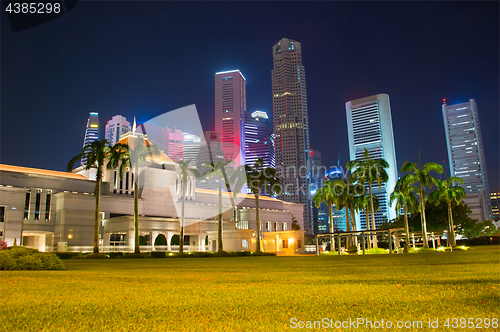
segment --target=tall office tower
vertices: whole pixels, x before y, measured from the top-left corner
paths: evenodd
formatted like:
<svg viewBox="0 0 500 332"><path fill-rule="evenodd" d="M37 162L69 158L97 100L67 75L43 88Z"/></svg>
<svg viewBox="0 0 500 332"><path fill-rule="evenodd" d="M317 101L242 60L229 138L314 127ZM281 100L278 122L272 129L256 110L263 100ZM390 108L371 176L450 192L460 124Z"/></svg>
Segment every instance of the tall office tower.
<svg viewBox="0 0 500 332"><path fill-rule="evenodd" d="M478 114L477 106L473 98L469 102L452 105L447 105L444 100L442 107L443 118L445 129L451 176L461 177L465 184L461 185L466 192L467 197L464 201L472 211L471 218L481 221L491 219L491 205L489 193L486 164Z"/></svg>
<svg viewBox="0 0 500 332"><path fill-rule="evenodd" d="M164 133L165 139L168 147L166 153L171 160L176 162L184 159L184 136L180 130L175 128L170 128L166 127Z"/></svg>
<svg viewBox="0 0 500 332"><path fill-rule="evenodd" d="M211 169L207 167L203 167L204 164L209 163L215 163L219 161L224 161L224 153L222 149L221 137L220 133L213 131L207 131L204 133L205 139L205 143L200 146L199 152L197 160L197 169L203 174ZM208 176L197 180L196 187L200 188L218 190L219 186L219 180L215 176L212 180ZM221 190L225 190L224 185Z"/></svg>
<svg viewBox="0 0 500 332"><path fill-rule="evenodd" d="M319 188L322 188L326 173L326 167L322 166L321 157L321 152L311 149L309 153L310 157L311 179L310 189L311 191L311 198L315 195ZM314 234L328 233L330 231L328 209L327 205L323 202L318 208L311 200L311 206L312 216L314 227Z"/></svg>
<svg viewBox="0 0 500 332"><path fill-rule="evenodd" d="M190 160L189 167L193 168L197 166L198 155L200 150L201 138L200 136L195 135L184 132L182 132L184 141L184 150L183 152L185 161Z"/></svg>
<svg viewBox="0 0 500 332"><path fill-rule="evenodd" d="M346 108L348 131L349 151L351 160L362 160L366 148L369 152L370 157L375 159L382 158L386 160L390 167L386 171L389 176L388 182L383 184L380 190L378 184L372 184L372 193L377 196L380 204L380 209L375 214L375 222L377 227L385 221L389 221L397 217L395 206L395 202L391 207L389 199L390 195L393 190L398 179L398 171L396 159L391 113L389 96L386 94L379 94L347 102ZM361 229L366 229L366 217L364 211L356 218L357 226Z"/></svg>
<svg viewBox="0 0 500 332"><path fill-rule="evenodd" d="M287 38L284 38L273 46L272 90L273 94L273 129L275 136L275 149L276 167L283 172L281 183L284 192L279 198L285 201L304 204L304 229L309 235L314 232L311 214L311 204L309 171L309 132L305 69L302 63L301 43Z"/></svg>
<svg viewBox="0 0 500 332"><path fill-rule="evenodd" d="M492 217L495 221L499 221L500 219L500 209L499 211L500 205L500 190L498 189L492 189L490 195L490 200L492 208Z"/></svg>
<svg viewBox="0 0 500 332"><path fill-rule="evenodd" d="M225 160L233 160L236 167L245 164L245 124L246 102L246 88L245 79L239 70L233 70L231 71L219 72L215 74L215 131L221 133L221 142Z"/></svg>
<svg viewBox="0 0 500 332"><path fill-rule="evenodd" d="M126 120L126 118L120 115L116 115L111 118L107 123L105 129L105 138L111 146L115 145L120 139L121 135L131 131L130 122Z"/></svg>
<svg viewBox="0 0 500 332"><path fill-rule="evenodd" d="M245 114L245 164L250 165L254 165L254 164L258 158L262 158L264 162L264 166L275 168L275 156L272 132L270 128L266 126L262 119L266 120L268 115L264 112L258 111L262 113L255 114L255 112L251 115L248 113Z"/></svg>
<svg viewBox="0 0 500 332"><path fill-rule="evenodd" d="M93 142L100 139L99 117L98 114L99 113L91 112L88 119L84 138L83 147L89 145ZM85 157L81 159L81 164L82 166L87 164L87 157L86 159Z"/></svg>

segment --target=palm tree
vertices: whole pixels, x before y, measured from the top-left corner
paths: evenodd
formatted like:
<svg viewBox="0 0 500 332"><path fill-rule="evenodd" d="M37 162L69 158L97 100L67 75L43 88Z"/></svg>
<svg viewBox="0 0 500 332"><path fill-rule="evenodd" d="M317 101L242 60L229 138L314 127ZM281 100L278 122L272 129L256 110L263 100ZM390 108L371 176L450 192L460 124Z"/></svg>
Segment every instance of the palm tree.
<svg viewBox="0 0 500 332"><path fill-rule="evenodd" d="M404 210L405 230L406 236L406 245L409 246L410 240L409 235L408 212L413 211L417 204L417 199L413 191L418 191L417 187L412 187L409 180L409 176L410 175L406 174L398 180L395 186L394 190L390 195L390 205L396 200L396 210L399 211L402 207ZM408 253L408 251L405 252Z"/></svg>
<svg viewBox="0 0 500 332"><path fill-rule="evenodd" d="M277 194L281 194L280 178L276 169L269 167L264 167L264 162L262 158L258 158L253 166L251 165L242 165L239 169L233 176L231 180L236 183L233 195L235 197L245 183L254 195L256 208L256 252L261 252L260 243L261 223L259 215L259 196L262 189L269 191L269 195ZM241 173L243 170L244 174Z"/></svg>
<svg viewBox="0 0 500 332"><path fill-rule="evenodd" d="M456 182L463 184L463 180L458 177L450 177L443 181L437 181L437 189L429 195L429 199L437 205L442 201L446 202L448 206L448 219L449 223L448 228L448 241L451 247L457 246L456 245L454 233L454 228L452 210L452 202L460 203L461 200L466 197L466 193L463 188L453 184Z"/></svg>
<svg viewBox="0 0 500 332"><path fill-rule="evenodd" d="M328 209L330 225L330 233L334 233L333 212L333 206L335 203L335 194L333 185L332 181L329 179L323 182L323 186L317 190L313 198L314 204L318 209L322 202L327 205ZM334 248L333 235L331 237L331 245L330 243L331 248Z"/></svg>
<svg viewBox="0 0 500 332"><path fill-rule="evenodd" d="M334 192L335 197L334 199L334 203L339 210L345 209L346 217L346 230L349 232L351 229L350 224L351 224L349 216L349 209L350 201L348 189L348 183L341 179L337 179L332 181L332 185ZM349 240L346 240L346 249L349 249L350 237ZM330 249L333 250L333 248Z"/></svg>
<svg viewBox="0 0 500 332"><path fill-rule="evenodd" d="M355 178L362 184L366 184L368 185L370 201L370 207L372 223L372 229L376 230L375 217L375 212L372 191L372 185L377 182L380 190L383 183L388 181L388 175L384 168L389 168L389 164L382 158L374 159L369 155L369 151L365 148L362 160L357 160L349 161L346 166L349 170L356 169L353 173ZM374 248L378 248L377 241L374 241Z"/></svg>
<svg viewBox="0 0 500 332"><path fill-rule="evenodd" d="M205 174L211 179L215 177L219 178L219 190L218 213L218 238L217 242L218 247L217 252L223 252L222 233L222 183L224 180L226 188L229 192L229 185L228 172L230 173L232 169L231 164L233 163L232 159L227 161L217 161L203 164L202 168L208 167L209 169Z"/></svg>
<svg viewBox="0 0 500 332"><path fill-rule="evenodd" d="M411 172L408 175L408 183L413 184L418 183L418 187L414 188L418 191L419 198L421 221L424 245L425 248L428 248L427 227L426 223L425 208L425 203L427 199L427 195L425 191L425 187L428 186L430 189L437 181L435 178L428 174L430 171L434 171L440 174L443 173L443 167L439 164L430 162L424 165L423 168L418 167L415 163L405 162L401 168L401 172Z"/></svg>
<svg viewBox="0 0 500 332"><path fill-rule="evenodd" d="M192 169L189 168L189 163L192 161L189 159L185 161L183 160L177 161L180 167L181 171L181 198L181 220L180 231L179 250L181 254L183 253L184 241L184 229L185 207L185 202L187 187L187 183L188 171Z"/></svg>
<svg viewBox="0 0 500 332"><path fill-rule="evenodd" d="M83 166L85 170L89 170L94 167L97 167L95 192L94 192L96 200L95 211L94 238L94 244L93 253L99 253L99 233L100 211L100 200L102 180L103 179L104 163L107 158L109 158L111 151L108 141L105 139L97 140L88 145L84 146L80 154L77 155L70 160L67 166L67 171L71 172L75 163L82 158L87 158L87 164Z"/></svg>
<svg viewBox="0 0 500 332"><path fill-rule="evenodd" d="M139 163L147 161L146 159L161 155L161 152L157 145L150 143L149 140L139 137L129 136L127 140L127 144L116 144L113 148L113 152L109 163L110 167L116 167L120 164L120 178L122 177L126 168L129 167L133 170L133 181L134 201L134 253L140 253L138 216L139 178L138 173L139 167Z"/></svg>
<svg viewBox="0 0 500 332"><path fill-rule="evenodd" d="M364 211L365 215L366 225L366 229L370 231L370 227L369 212L371 212L370 197L367 195L360 195L356 197L355 206L358 212ZM373 195L372 196L375 212L377 212L380 206L379 201L377 196ZM368 246L371 247L370 245L370 241L368 241Z"/></svg>

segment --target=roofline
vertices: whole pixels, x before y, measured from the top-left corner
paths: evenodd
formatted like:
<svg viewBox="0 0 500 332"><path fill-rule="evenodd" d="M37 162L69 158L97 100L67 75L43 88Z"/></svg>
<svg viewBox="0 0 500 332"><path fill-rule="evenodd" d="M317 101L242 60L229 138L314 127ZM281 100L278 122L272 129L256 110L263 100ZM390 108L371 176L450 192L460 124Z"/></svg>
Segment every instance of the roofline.
<svg viewBox="0 0 500 332"><path fill-rule="evenodd" d="M0 164L0 171L14 172L27 174L30 175L34 175L53 176L57 177L74 179L79 180L85 180L90 181L86 177L82 175L69 172L65 172L50 170L34 168L2 164Z"/></svg>

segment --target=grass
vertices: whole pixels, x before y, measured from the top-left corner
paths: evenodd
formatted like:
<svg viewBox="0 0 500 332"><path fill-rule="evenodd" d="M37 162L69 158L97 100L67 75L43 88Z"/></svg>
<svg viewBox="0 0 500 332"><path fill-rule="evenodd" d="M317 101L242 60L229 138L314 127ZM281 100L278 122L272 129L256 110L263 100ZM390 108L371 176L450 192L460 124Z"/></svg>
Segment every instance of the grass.
<svg viewBox="0 0 500 332"><path fill-rule="evenodd" d="M458 330L442 326L447 318L498 318L500 287L500 250L498 246L488 246L465 251L396 255L294 257L236 257L220 258L97 260L64 260L67 271L0 271L1 299L0 331L214 331L290 330L291 319L307 322L327 318L336 321L354 320L362 318L374 321L422 321L425 331L429 320L439 319L439 331ZM356 331L373 330L360 327ZM334 330L347 331L348 327Z"/></svg>

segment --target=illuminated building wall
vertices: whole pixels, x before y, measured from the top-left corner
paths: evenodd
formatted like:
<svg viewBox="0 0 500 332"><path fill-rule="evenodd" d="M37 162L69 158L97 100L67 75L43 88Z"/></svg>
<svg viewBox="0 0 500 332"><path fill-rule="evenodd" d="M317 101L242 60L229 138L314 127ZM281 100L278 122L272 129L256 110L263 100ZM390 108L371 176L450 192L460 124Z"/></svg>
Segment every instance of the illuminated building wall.
<svg viewBox="0 0 500 332"><path fill-rule="evenodd" d="M301 43L287 38L283 38L273 46L272 90L273 98L273 129L275 136L275 150L276 166L284 171L281 179L281 183L284 189L280 199L285 201L304 204L304 224L306 233L313 234L314 230L311 213L309 149L309 132L305 69L302 63Z"/></svg>
<svg viewBox="0 0 500 332"><path fill-rule="evenodd" d="M132 130L131 129L130 122L126 120L126 118L120 115L116 115L111 118L107 123L105 129L105 138L111 146L115 145L120 139L121 135L122 135Z"/></svg>
<svg viewBox="0 0 500 332"><path fill-rule="evenodd" d="M190 160L189 166L192 168L196 167L198 158L199 150L200 152L201 137L199 136L183 132L184 146L184 160Z"/></svg>
<svg viewBox="0 0 500 332"><path fill-rule="evenodd" d="M86 127L83 145L84 148L86 145L90 145L93 142L100 139L100 135L99 118L98 113L92 112L90 112ZM81 159L81 165L86 165L87 163L87 157L86 159L85 157Z"/></svg>
<svg viewBox="0 0 500 332"><path fill-rule="evenodd" d="M245 124L246 102L246 90L245 79L239 70L233 70L231 71L219 72L215 74L215 131L221 133L221 142L225 160L233 160L236 167L245 164Z"/></svg>
<svg viewBox="0 0 500 332"><path fill-rule="evenodd" d="M473 212L469 216L480 221L484 220L491 219L491 205L489 195L486 164L484 152L477 107L473 98L469 102L452 105L448 105L443 101L442 110L450 168L450 172L452 176L460 177L464 182L462 186L466 192L467 197L464 201Z"/></svg>
<svg viewBox="0 0 500 332"><path fill-rule="evenodd" d="M499 211L500 205L500 190L498 189L494 189L496 190L492 190L490 194L490 200L492 208L492 216L495 221L499 221L500 219L500 209Z"/></svg>
<svg viewBox="0 0 500 332"><path fill-rule="evenodd" d="M391 206L389 203L390 194L393 190L398 179L398 171L396 158L389 96L385 94L375 95L347 102L346 107L350 160L362 159L366 148L369 152L370 156L375 159L382 158L388 162L389 166L386 170L389 176L387 183L383 183L380 190L378 184L372 185L372 192L379 200L380 206L379 210L375 213L375 222L377 228L383 222L392 220L397 217L396 212L395 203ZM356 216L357 229L366 229L366 218L362 212L360 216Z"/></svg>
<svg viewBox="0 0 500 332"><path fill-rule="evenodd" d="M272 130L265 123L268 118L266 112L258 111L260 113L254 112L250 116L249 112L245 114L245 163L248 165L253 165L258 158L262 158L264 162L264 166L275 168L275 156L273 136Z"/></svg>

